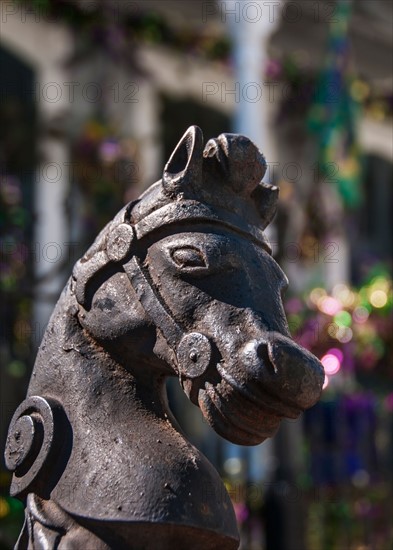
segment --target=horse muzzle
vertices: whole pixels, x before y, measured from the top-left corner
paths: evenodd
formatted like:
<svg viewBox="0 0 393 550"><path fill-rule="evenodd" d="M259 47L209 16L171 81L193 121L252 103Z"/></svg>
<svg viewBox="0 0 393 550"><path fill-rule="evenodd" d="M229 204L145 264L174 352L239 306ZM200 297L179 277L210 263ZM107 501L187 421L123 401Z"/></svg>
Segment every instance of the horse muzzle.
<svg viewBox="0 0 393 550"><path fill-rule="evenodd" d="M315 356L289 338L276 332L270 332L264 341L254 340L246 344L241 351L243 367L245 374L245 382L257 391L260 390L276 398L284 405L304 410L314 405L318 400L321 394L324 377L324 371L321 363Z"/></svg>
<svg viewBox="0 0 393 550"><path fill-rule="evenodd" d="M319 360L309 352L295 343L291 339L276 332L264 333L263 338L249 341L240 348L239 352L226 361L219 362L216 366L220 379L218 383L210 382L202 376L199 384L198 403L206 419L219 434L237 444L257 444L274 434L283 418L297 418L301 412L315 404L321 395L324 378L323 368Z"/></svg>

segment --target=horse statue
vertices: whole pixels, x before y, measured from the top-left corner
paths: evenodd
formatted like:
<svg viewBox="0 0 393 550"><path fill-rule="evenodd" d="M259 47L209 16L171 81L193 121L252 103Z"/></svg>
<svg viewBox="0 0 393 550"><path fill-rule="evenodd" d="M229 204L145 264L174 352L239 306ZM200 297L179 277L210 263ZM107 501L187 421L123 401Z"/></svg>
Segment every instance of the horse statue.
<svg viewBox="0 0 393 550"><path fill-rule="evenodd" d="M225 133L203 145L201 129L191 126L179 142L164 169L162 179L119 212L76 265L52 315L39 350L25 401L17 409L10 425L5 454L7 467L13 472L10 494L26 502L25 521L16 549L172 549L238 549L239 539L232 503L218 474L205 457L189 443L168 407L166 377L177 376L184 392L218 434L237 445L257 445L275 433L282 418L295 418L319 399L325 374L318 359L291 340L280 296L287 285L287 278L275 262L263 231L274 216L279 189L261 182L266 169L265 158L247 137Z"/></svg>

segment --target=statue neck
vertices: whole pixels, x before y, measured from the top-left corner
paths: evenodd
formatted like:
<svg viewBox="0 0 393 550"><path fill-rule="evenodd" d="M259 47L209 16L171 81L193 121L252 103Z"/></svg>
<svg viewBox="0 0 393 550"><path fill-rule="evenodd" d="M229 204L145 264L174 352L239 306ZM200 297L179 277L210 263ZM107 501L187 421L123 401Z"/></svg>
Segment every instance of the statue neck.
<svg viewBox="0 0 393 550"><path fill-rule="evenodd" d="M126 529L128 541L147 524L163 526L159 539L167 532L164 525L171 524L172 541L190 527L201 536L199 548L206 542L206 534L232 539L236 538L235 520L229 498L217 473L202 455L190 444L182 433L168 407L165 385L165 375L162 370L145 364L140 352L134 353L125 367L84 331L78 320L76 307L69 307L69 294L64 293L55 310L38 353L29 389L29 395L39 395L59 402L69 425L69 431L57 424L54 429L61 432L62 441L69 454L61 453L54 467L50 499L66 513L93 528L98 525L110 530ZM215 547L229 547L226 543Z"/></svg>
<svg viewBox="0 0 393 550"><path fill-rule="evenodd" d="M60 299L50 320L43 340L38 353L29 388L29 395L47 395L58 400L66 408L82 407L90 417L94 417L98 408L103 408L113 416L114 421L119 418L119 406L127 413L127 425L139 415L135 412L142 409L149 412L155 418L172 418L167 401L164 373L148 364L137 354L127 357L127 363L123 365L98 343L93 340L79 324L76 306L65 306L68 299L66 292Z"/></svg>

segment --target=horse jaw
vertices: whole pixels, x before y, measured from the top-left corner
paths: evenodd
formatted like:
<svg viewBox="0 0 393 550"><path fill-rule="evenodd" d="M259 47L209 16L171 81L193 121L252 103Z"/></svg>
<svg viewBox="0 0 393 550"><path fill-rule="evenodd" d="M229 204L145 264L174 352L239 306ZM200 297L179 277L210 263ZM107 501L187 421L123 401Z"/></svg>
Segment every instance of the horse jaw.
<svg viewBox="0 0 393 550"><path fill-rule="evenodd" d="M206 381L198 391L198 404L207 421L218 434L236 444L249 445L259 444L276 432L282 419L287 418L296 419L305 409L314 405L321 396L324 374L321 364L313 355L296 344L290 339L278 333L269 333L262 339L249 341L241 348L240 353L229 361L217 364L216 368L221 378L216 384Z"/></svg>

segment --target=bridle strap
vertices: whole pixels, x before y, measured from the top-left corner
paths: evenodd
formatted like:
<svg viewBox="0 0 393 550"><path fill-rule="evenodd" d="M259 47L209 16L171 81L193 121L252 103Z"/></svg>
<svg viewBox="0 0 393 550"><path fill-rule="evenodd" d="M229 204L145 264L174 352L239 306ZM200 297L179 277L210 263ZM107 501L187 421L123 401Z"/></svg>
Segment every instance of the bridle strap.
<svg viewBox="0 0 393 550"><path fill-rule="evenodd" d="M123 264L123 268L130 281L140 303L151 320L160 331L171 348L176 352L178 345L184 334L184 332L169 313L150 283L144 272L139 259L134 255L127 263Z"/></svg>
<svg viewBox="0 0 393 550"><path fill-rule="evenodd" d="M100 271L106 268L109 262L119 263L124 261L133 251L134 242L142 239L159 228L187 222L214 224L231 229L238 234L245 236L257 243L271 254L271 249L262 230L258 227L244 220L236 214L214 206L194 200L183 200L168 204L150 213L136 223L132 224L129 218L131 209L137 203L132 203L120 211L108 228L108 235L103 237L102 248L97 250L94 254L77 262L73 271L75 282L75 292L79 304L85 307L87 299L86 290L89 281ZM142 269L139 265L139 280L145 279ZM136 268L130 265L130 273L134 272Z"/></svg>
<svg viewBox="0 0 393 550"><path fill-rule="evenodd" d="M249 223L237 214L216 206L194 200L184 200L168 204L152 212L133 225L136 237L139 240L158 228L175 224L183 223L186 221L198 223L216 224L228 228L237 233L247 237L262 246L271 253L270 246L262 229L254 224Z"/></svg>
<svg viewBox="0 0 393 550"><path fill-rule="evenodd" d="M163 301L153 287L144 271L139 259L134 255L129 261L123 264L123 268L140 303L144 309L147 316L162 334L168 345L177 357L178 371L181 381L183 377L190 379L199 377L206 371L211 363L212 355L212 346L208 337L198 332L191 332L185 333L182 329L175 321L168 311Z"/></svg>

